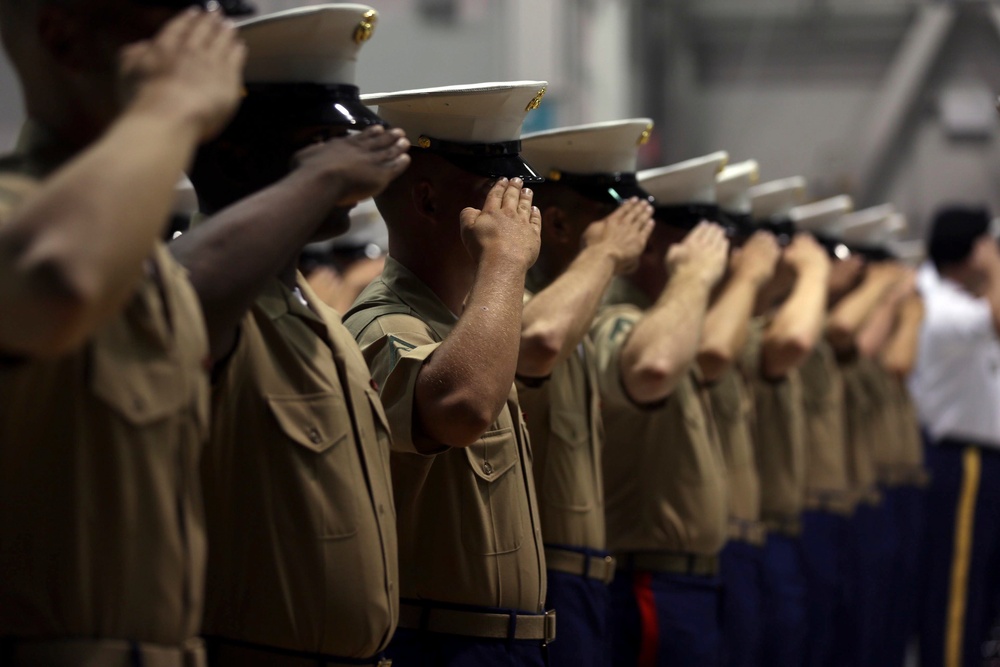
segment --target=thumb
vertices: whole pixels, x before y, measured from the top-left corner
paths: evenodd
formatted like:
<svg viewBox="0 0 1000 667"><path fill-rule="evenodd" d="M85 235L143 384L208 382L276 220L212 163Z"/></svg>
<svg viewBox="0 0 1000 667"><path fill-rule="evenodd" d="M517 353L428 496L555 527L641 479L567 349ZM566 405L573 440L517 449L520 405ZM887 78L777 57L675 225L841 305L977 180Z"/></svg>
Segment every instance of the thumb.
<svg viewBox="0 0 1000 667"><path fill-rule="evenodd" d="M473 226L477 218L481 213L482 210L471 207L467 207L460 212L460 223L463 228L469 228Z"/></svg>

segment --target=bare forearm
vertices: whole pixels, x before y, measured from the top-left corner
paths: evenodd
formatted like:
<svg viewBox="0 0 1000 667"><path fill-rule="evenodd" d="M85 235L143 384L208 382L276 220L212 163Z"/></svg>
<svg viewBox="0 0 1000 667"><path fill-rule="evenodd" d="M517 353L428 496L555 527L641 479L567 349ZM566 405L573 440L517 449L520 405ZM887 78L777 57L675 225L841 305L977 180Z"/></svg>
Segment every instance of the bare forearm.
<svg viewBox="0 0 1000 667"><path fill-rule="evenodd" d="M517 364L524 279L524 271L504 260L487 258L481 261L463 313L453 330L422 368L416 385L415 398L422 430L433 439L454 447L468 446L476 441L501 412L511 389Z"/></svg>
<svg viewBox="0 0 1000 667"><path fill-rule="evenodd" d="M1000 336L1000 272L996 275L991 276L985 296L990 306L994 328L998 336Z"/></svg>
<svg viewBox="0 0 1000 667"><path fill-rule="evenodd" d="M569 268L550 285L533 297L524 307L522 318L520 348L517 370L520 375L527 377L547 377L557 363L566 357L579 344L591 325L601 300L614 273L614 263L610 256L597 247L584 249Z"/></svg>
<svg viewBox="0 0 1000 667"><path fill-rule="evenodd" d="M0 327L0 346L7 350L41 355L56 354L74 347L118 310L131 295L142 273L142 266L163 230L172 202L174 185L190 159L197 139L197 127L189 120L166 113L143 110L129 113L116 122L101 139L55 174L0 226L0 297L6 320L19 323L17 328Z"/></svg>
<svg viewBox="0 0 1000 667"><path fill-rule="evenodd" d="M639 403L653 403L664 399L671 394L694 360L701 336L711 286L700 278L692 276L677 276L672 279L655 305L636 326L621 352L622 380L631 398Z"/></svg>
<svg viewBox="0 0 1000 667"><path fill-rule="evenodd" d="M875 358L887 343L896 324L899 304L898 300L892 300L880 304L873 312L857 335L856 342L856 348L859 355L866 358Z"/></svg>
<svg viewBox="0 0 1000 667"><path fill-rule="evenodd" d="M866 320L891 286L890 282L880 278L866 280L860 287L847 295L835 306L830 314L827 326L827 337L835 350L843 351L852 348L855 342L855 338Z"/></svg>
<svg viewBox="0 0 1000 667"><path fill-rule="evenodd" d="M210 337L213 359L223 357L231 346L238 323L264 285L291 262L335 206L340 190L336 179L325 179L318 173L296 171L278 183L228 207L172 242L169 247L176 258L186 269L202 304Z"/></svg>
<svg viewBox="0 0 1000 667"><path fill-rule="evenodd" d="M901 378L905 378L909 376L915 364L919 348L920 330L923 318L923 309L919 302L915 303L905 303L901 309L897 324L882 353L882 364L888 371ZM911 297L912 300L920 297Z"/></svg>
<svg viewBox="0 0 1000 667"><path fill-rule="evenodd" d="M699 366L706 381L714 381L723 375L733 362L745 344L758 286L749 280L733 277L726 284L721 294L706 314L698 355Z"/></svg>
<svg viewBox="0 0 1000 667"><path fill-rule="evenodd" d="M773 379L782 377L803 363L818 341L824 324L827 294L826 284L827 272L807 269L797 280L790 296L780 308L766 331L762 342L761 371L765 377Z"/></svg>

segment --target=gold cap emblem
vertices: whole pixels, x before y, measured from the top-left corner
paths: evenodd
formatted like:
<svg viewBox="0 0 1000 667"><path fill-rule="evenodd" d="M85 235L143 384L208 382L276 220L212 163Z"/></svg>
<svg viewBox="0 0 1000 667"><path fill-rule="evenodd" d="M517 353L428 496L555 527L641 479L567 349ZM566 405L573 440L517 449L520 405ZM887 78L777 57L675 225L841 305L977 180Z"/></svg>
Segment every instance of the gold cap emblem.
<svg viewBox="0 0 1000 667"><path fill-rule="evenodd" d="M528 104L525 109L525 111L531 111L535 110L539 107L544 96L546 92L547 88L542 88L532 99Z"/></svg>
<svg viewBox="0 0 1000 667"><path fill-rule="evenodd" d="M650 123L641 134L637 141L637 145L640 146L647 144L650 140L652 131L654 127L654 123Z"/></svg>
<svg viewBox="0 0 1000 667"><path fill-rule="evenodd" d="M353 36L355 43L361 44L367 41L372 37L377 19L377 12L373 10L369 10L363 14L361 21L355 29Z"/></svg>
<svg viewBox="0 0 1000 667"><path fill-rule="evenodd" d="M431 141L428 137L421 135L417 141L417 145L421 148L428 149L431 145Z"/></svg>
<svg viewBox="0 0 1000 667"><path fill-rule="evenodd" d="M561 171L553 169L548 173L547 178L553 181L559 181L562 175Z"/></svg>

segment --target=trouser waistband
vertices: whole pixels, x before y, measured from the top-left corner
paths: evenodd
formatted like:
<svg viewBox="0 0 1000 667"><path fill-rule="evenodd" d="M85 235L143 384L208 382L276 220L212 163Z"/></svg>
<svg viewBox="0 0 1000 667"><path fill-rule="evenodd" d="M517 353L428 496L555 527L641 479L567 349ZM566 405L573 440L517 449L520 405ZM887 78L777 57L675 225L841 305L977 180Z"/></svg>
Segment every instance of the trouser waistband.
<svg viewBox="0 0 1000 667"><path fill-rule="evenodd" d="M747 543L753 546L762 546L766 543L767 527L761 522L730 518L728 524L728 539Z"/></svg>
<svg viewBox="0 0 1000 667"><path fill-rule="evenodd" d="M552 570L596 580L609 585L613 580L615 571L615 559L609 555L600 556L574 550L552 546L545 546L546 567Z"/></svg>
<svg viewBox="0 0 1000 667"><path fill-rule="evenodd" d="M844 516L848 516L853 513L856 502L847 491L840 492L830 491L807 491L804 504L806 510L822 512Z"/></svg>
<svg viewBox="0 0 1000 667"><path fill-rule="evenodd" d="M114 639L80 640L76 639L54 640L34 640L3 637L0 641L0 667L206 667L206 657L202 641L194 638L181 646L170 646Z"/></svg>
<svg viewBox="0 0 1000 667"><path fill-rule="evenodd" d="M717 556L709 556L671 552L651 551L653 552L637 552L616 555L617 561L623 569L631 571L645 571L655 573L663 573L696 576L715 576L719 570L719 561Z"/></svg>
<svg viewBox="0 0 1000 667"><path fill-rule="evenodd" d="M802 525L800 516L790 516L771 515L763 517L763 522L769 532L779 534L788 537L798 537L801 533Z"/></svg>
<svg viewBox="0 0 1000 667"><path fill-rule="evenodd" d="M522 640L550 642L556 639L556 612L551 610L541 614L533 614L516 611L482 608L463 608L426 601L402 601L400 606L399 627L433 633L488 639Z"/></svg>
<svg viewBox="0 0 1000 667"><path fill-rule="evenodd" d="M379 667L391 667L392 661L381 655L366 659L347 658L330 654L300 651L228 638L210 636L205 638L210 665L260 665L265 664L269 667L351 667L356 666Z"/></svg>

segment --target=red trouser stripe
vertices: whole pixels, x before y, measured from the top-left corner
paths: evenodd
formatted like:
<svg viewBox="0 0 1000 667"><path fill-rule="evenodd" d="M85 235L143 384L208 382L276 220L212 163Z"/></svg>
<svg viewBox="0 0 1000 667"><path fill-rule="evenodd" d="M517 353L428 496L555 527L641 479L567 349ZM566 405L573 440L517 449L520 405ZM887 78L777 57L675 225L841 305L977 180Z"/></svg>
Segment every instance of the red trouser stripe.
<svg viewBox="0 0 1000 667"><path fill-rule="evenodd" d="M651 585L652 575L648 573L636 573L634 577L633 588L639 611L641 624L641 640L638 661L638 667L655 667L657 663L657 657L659 649L659 629L655 598Z"/></svg>

